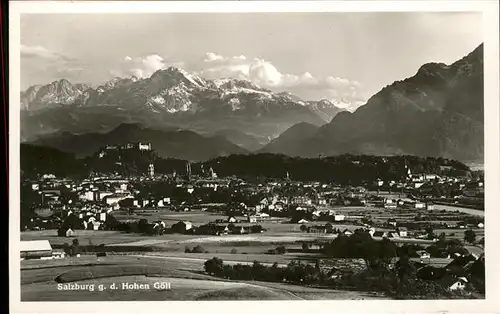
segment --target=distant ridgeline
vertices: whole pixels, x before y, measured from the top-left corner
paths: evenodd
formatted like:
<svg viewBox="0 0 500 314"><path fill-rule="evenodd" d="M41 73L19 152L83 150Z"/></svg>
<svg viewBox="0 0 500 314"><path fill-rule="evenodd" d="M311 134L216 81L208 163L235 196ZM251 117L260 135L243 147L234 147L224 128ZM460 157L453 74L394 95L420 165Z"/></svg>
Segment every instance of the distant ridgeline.
<svg viewBox="0 0 500 314"><path fill-rule="evenodd" d="M288 172L291 180L331 182L352 184L372 181L377 179L388 180L401 180L406 176L408 167L414 173L430 173L439 175L462 176L470 175L471 169L463 163L453 160L441 158L406 156L343 155L320 158L302 158L268 153L249 155L230 155L192 164L192 175L201 173L202 164L205 169L213 168L219 176L236 176L249 179L262 178L285 178ZM150 146L123 145L119 147L111 146L104 147L94 155L80 159L76 158L73 154L61 152L56 149L26 144L21 144L21 170L24 178L34 178L40 175L48 173L63 177L87 177L91 172L106 173L118 173L122 175L146 175L149 163L154 163L155 174L170 174L174 172L181 175L185 173L187 161L176 159L166 159L159 157Z"/></svg>

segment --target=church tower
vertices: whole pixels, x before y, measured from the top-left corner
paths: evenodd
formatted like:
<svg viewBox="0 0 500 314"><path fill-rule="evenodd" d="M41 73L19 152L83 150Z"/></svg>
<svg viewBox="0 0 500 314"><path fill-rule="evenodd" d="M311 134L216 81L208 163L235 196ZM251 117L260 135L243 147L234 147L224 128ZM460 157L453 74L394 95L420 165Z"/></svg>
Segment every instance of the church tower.
<svg viewBox="0 0 500 314"><path fill-rule="evenodd" d="M154 177L154 166L151 162L148 167L148 173L150 177Z"/></svg>

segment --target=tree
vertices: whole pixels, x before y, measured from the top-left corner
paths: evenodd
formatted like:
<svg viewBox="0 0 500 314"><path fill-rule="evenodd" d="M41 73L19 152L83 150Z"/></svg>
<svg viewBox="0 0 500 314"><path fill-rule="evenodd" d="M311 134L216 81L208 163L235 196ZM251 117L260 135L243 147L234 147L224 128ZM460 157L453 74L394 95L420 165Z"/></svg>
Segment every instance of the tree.
<svg viewBox="0 0 500 314"><path fill-rule="evenodd" d="M308 229L306 225L302 224L300 227L300 229L302 232L306 232Z"/></svg>
<svg viewBox="0 0 500 314"><path fill-rule="evenodd" d="M76 230L77 229L83 229L83 224L82 222L75 214L71 213L71 214L67 216L62 225L62 228L66 230L65 231L68 229Z"/></svg>
<svg viewBox="0 0 500 314"><path fill-rule="evenodd" d="M326 232L328 233L332 233L333 231L333 225L331 223L327 223L325 224Z"/></svg>
<svg viewBox="0 0 500 314"><path fill-rule="evenodd" d="M476 233L471 229L469 229L464 232L464 241L468 243L472 244L474 243L476 238Z"/></svg>
<svg viewBox="0 0 500 314"><path fill-rule="evenodd" d="M211 259L207 260L204 264L204 268L207 273L217 275L221 274L223 269L223 260L219 258L215 257L214 257Z"/></svg>
<svg viewBox="0 0 500 314"><path fill-rule="evenodd" d="M71 249L69 245L67 244L69 243L64 243L63 246L63 250L66 255L71 256Z"/></svg>
<svg viewBox="0 0 500 314"><path fill-rule="evenodd" d="M261 225L252 225L251 230L252 233L261 233L259 232L263 231L263 229Z"/></svg>
<svg viewBox="0 0 500 314"><path fill-rule="evenodd" d="M57 231L58 236L60 237L64 237L66 236L66 232L67 230L62 227L60 227Z"/></svg>
<svg viewBox="0 0 500 314"><path fill-rule="evenodd" d="M147 219L140 219L138 223L138 229L139 233L143 233L144 234L148 232L148 224L149 226Z"/></svg>
<svg viewBox="0 0 500 314"><path fill-rule="evenodd" d="M194 247L191 251L191 253L204 253L208 252L200 245L198 245Z"/></svg>
<svg viewBox="0 0 500 314"><path fill-rule="evenodd" d="M400 258L396 263L396 269L398 276L401 281L406 282L415 272L415 268L407 255L404 255L400 257Z"/></svg>
<svg viewBox="0 0 500 314"><path fill-rule="evenodd" d="M285 254L286 252L286 247L283 245L281 245L276 248L276 252L279 254Z"/></svg>
<svg viewBox="0 0 500 314"><path fill-rule="evenodd" d="M306 242L302 243L302 249L304 252L308 252L310 248L310 244Z"/></svg>
<svg viewBox="0 0 500 314"><path fill-rule="evenodd" d="M80 249L79 246L79 240L77 239L73 239L72 244L70 247L70 255L73 256L77 256L75 255L79 254Z"/></svg>
<svg viewBox="0 0 500 314"><path fill-rule="evenodd" d="M425 228L425 230L427 234L427 238L431 240L434 239L435 235L434 234L433 228L430 226L429 226Z"/></svg>
<svg viewBox="0 0 500 314"><path fill-rule="evenodd" d="M109 214L106 215L105 225L105 229L108 230L117 230L118 226L119 226L119 222L113 215Z"/></svg>
<svg viewBox="0 0 500 314"><path fill-rule="evenodd" d="M443 232L439 234L438 239L440 241L445 241L446 239L446 234Z"/></svg>

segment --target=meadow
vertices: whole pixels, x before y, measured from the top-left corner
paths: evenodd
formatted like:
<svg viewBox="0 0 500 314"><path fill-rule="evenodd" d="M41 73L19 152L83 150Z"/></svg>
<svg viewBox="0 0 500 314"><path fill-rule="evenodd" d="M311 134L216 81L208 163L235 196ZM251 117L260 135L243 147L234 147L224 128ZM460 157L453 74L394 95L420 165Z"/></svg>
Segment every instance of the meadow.
<svg viewBox="0 0 500 314"><path fill-rule="evenodd" d="M298 286L282 283L270 283L235 281L228 281L203 274L203 267L204 259L171 259L141 256L113 256L99 257L85 255L78 258L67 258L63 260L27 260L21 262L21 301L133 301L180 300L276 300L361 299L382 298L375 294ZM67 283L92 284L96 285L95 291L83 290L58 290L58 283L62 284ZM112 283L121 288L122 283L148 284L148 288L130 290L124 289L111 289ZM154 284L160 282L170 282L170 289L155 288ZM97 285L103 285L104 291L98 291Z"/></svg>

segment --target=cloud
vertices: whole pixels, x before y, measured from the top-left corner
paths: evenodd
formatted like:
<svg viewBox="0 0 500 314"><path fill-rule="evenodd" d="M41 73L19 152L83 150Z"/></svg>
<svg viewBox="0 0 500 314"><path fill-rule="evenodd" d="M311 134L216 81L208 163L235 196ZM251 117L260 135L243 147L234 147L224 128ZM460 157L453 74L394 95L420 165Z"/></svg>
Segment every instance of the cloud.
<svg viewBox="0 0 500 314"><path fill-rule="evenodd" d="M139 78L146 78L150 77L153 73L161 69L165 69L169 66L184 67L184 62L168 62L162 56L155 54L139 57L135 57L125 56L119 63L117 69L113 69L109 72L114 76L135 76Z"/></svg>
<svg viewBox="0 0 500 314"><path fill-rule="evenodd" d="M204 61L206 62L210 62L218 60L222 60L223 58L223 57L214 53L209 52L207 53L206 53Z"/></svg>
<svg viewBox="0 0 500 314"><path fill-rule="evenodd" d="M341 104L349 104L350 109L356 108L365 103L367 97L363 94L361 85L359 82L345 78L333 76L317 77L307 71L301 74L284 73L270 62L263 59L255 58L251 59L242 55L230 57L225 57L209 51L201 61L202 62L190 64L190 70L203 77L212 79L223 78L235 78L248 80L263 87L276 91L288 91L306 100L311 100L328 99Z"/></svg>
<svg viewBox="0 0 500 314"><path fill-rule="evenodd" d="M21 44L20 49L21 57L26 58L37 58L54 61L75 61L75 59L71 58L55 52L53 52L44 47L39 45L35 46L28 46Z"/></svg>
<svg viewBox="0 0 500 314"><path fill-rule="evenodd" d="M38 78L43 77L49 80L57 80L63 78L67 79L73 82L82 80L88 68L88 65L83 63L78 59L72 58L50 50L40 45L34 46L29 46L21 44L20 48L21 62L21 68L25 71L30 78L25 81L27 82L22 82L24 86L34 81L44 84L48 83L38 79Z"/></svg>

